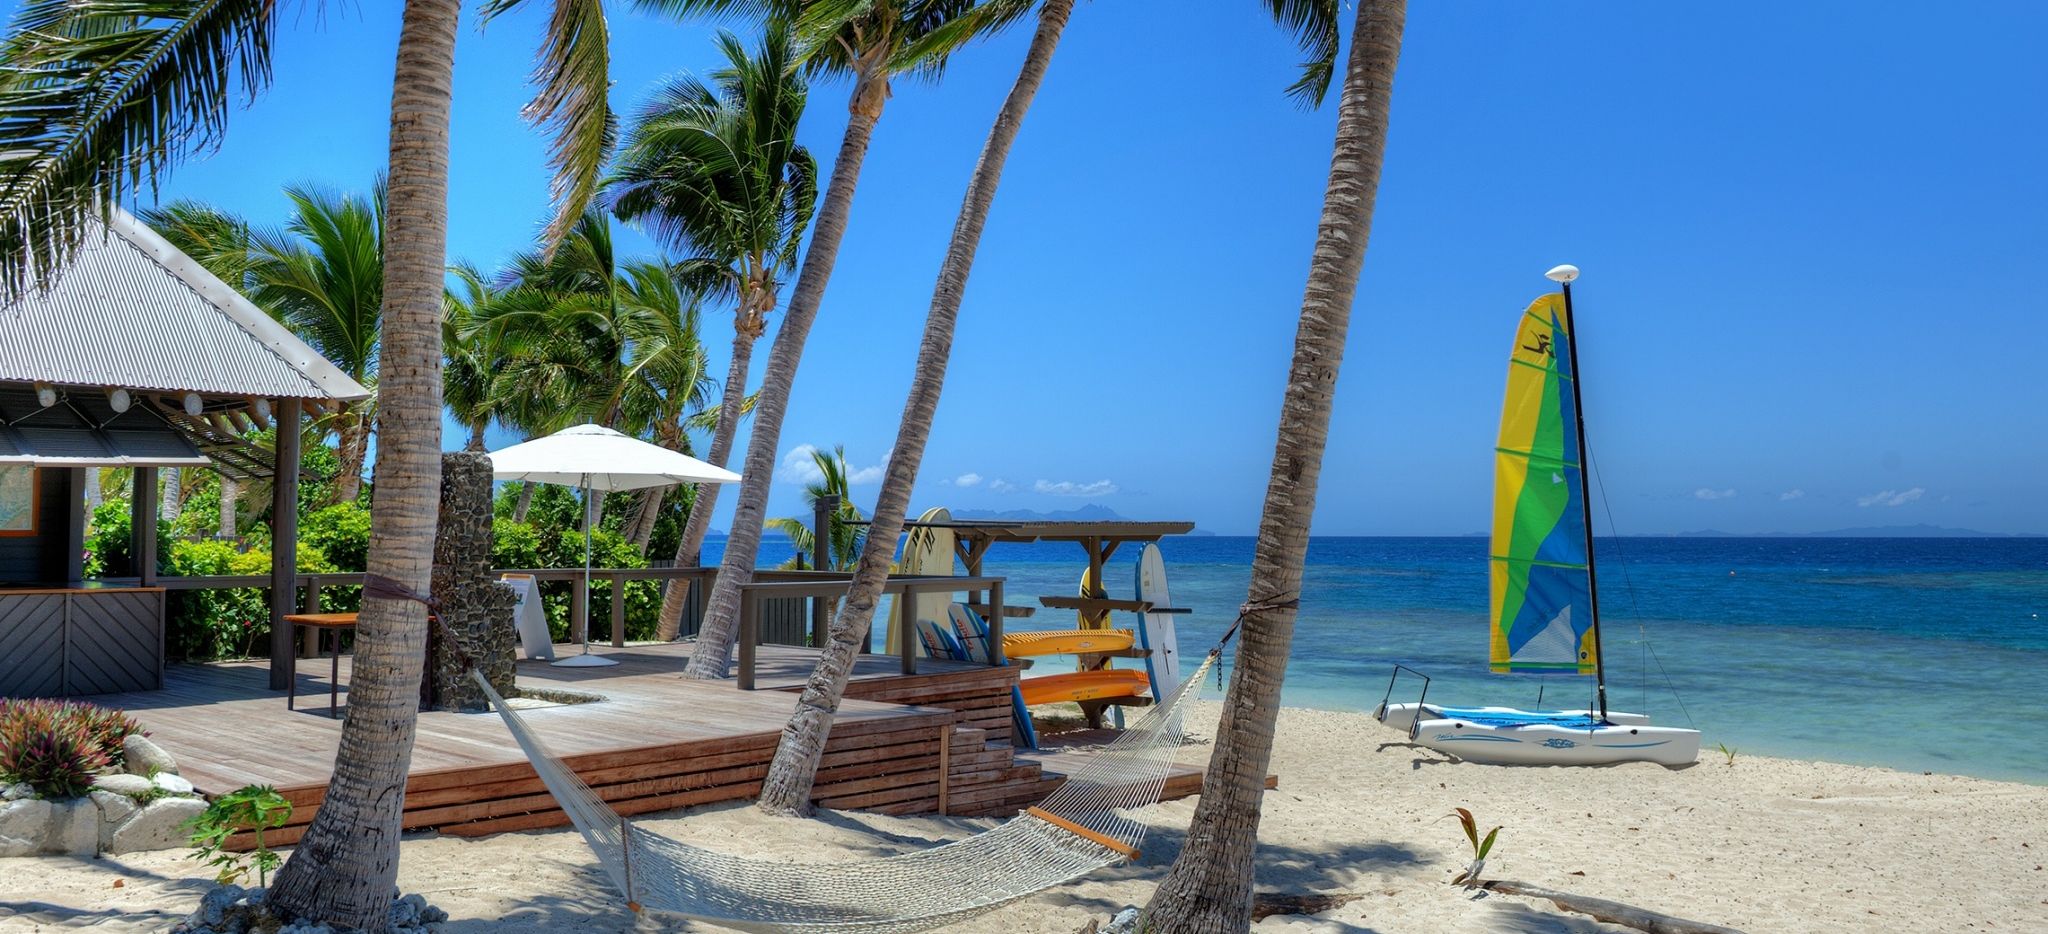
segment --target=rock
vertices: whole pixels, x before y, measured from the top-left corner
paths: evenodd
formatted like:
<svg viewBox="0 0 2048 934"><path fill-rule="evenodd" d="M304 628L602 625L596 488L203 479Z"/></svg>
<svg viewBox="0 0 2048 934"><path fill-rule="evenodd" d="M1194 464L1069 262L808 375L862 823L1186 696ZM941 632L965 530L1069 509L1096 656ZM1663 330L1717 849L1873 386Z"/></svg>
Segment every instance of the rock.
<svg viewBox="0 0 2048 934"><path fill-rule="evenodd" d="M97 854L100 837L100 810L90 798L76 798L51 802L51 823L48 835L44 841L44 852L48 853L91 857Z"/></svg>
<svg viewBox="0 0 2048 934"><path fill-rule="evenodd" d="M174 794L192 794L195 790L195 786L188 780L178 775L169 773L160 773L150 780L155 787Z"/></svg>
<svg viewBox="0 0 2048 934"><path fill-rule="evenodd" d="M139 810L140 805L129 796L97 789L89 793L89 798L100 811L98 847L104 852L116 827Z"/></svg>
<svg viewBox="0 0 2048 934"><path fill-rule="evenodd" d="M446 921L450 918L447 912L431 905L424 908L421 912L421 918L424 923L431 925L436 925Z"/></svg>
<svg viewBox="0 0 2048 934"><path fill-rule="evenodd" d="M165 774L176 775L179 771L176 761L170 754L143 735L129 735L123 739L124 768L129 774L140 775Z"/></svg>
<svg viewBox="0 0 2048 934"><path fill-rule="evenodd" d="M0 857L30 856L40 853L49 828L53 807L51 802L38 799L22 799L0 804Z"/></svg>
<svg viewBox="0 0 2048 934"><path fill-rule="evenodd" d="M426 906L424 896L413 894L405 896L394 901L389 911L389 923L393 929L417 927L421 922L421 912Z"/></svg>
<svg viewBox="0 0 2048 934"><path fill-rule="evenodd" d="M110 774L98 776L95 780L94 787L99 790L132 797L144 795L153 791L157 786L149 779L135 774Z"/></svg>
<svg viewBox="0 0 2048 934"><path fill-rule="evenodd" d="M197 798L172 797L152 801L112 831L103 852L114 855L150 850L181 848L190 845L190 831L185 824L206 810L207 803Z"/></svg>
<svg viewBox="0 0 2048 934"><path fill-rule="evenodd" d="M7 785L4 789L0 789L0 801L6 801L35 798L37 796L34 787L24 782Z"/></svg>
<svg viewBox="0 0 2048 934"><path fill-rule="evenodd" d="M228 907L245 896L245 891L239 886L228 884L211 889L203 896L199 907L188 920L189 923L211 927L223 924Z"/></svg>
<svg viewBox="0 0 2048 934"><path fill-rule="evenodd" d="M1138 934L1140 911L1134 907L1127 907L1116 913L1105 927L1101 928L1102 934Z"/></svg>

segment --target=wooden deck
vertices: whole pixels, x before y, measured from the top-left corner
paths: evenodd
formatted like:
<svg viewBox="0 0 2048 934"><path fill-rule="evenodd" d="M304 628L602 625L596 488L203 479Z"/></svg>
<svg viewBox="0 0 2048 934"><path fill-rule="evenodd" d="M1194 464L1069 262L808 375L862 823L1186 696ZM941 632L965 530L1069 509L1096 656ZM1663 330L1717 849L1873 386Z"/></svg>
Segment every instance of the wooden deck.
<svg viewBox="0 0 2048 934"><path fill-rule="evenodd" d="M622 663L601 668L555 668L538 661L519 663L521 688L598 695L602 701L521 709L537 735L622 814L641 813L756 796L797 691L817 658L811 650L762 646L757 669L761 691L740 691L730 682L693 682L680 677L689 648L686 644L592 649ZM1011 750L1008 700L1018 670L924 659L916 676L903 676L894 657L863 656L835 724L813 796L822 807L876 809L896 813L1003 814L1042 799L1059 781ZM342 724L328 716L327 659L304 659L300 664L297 711L286 711L284 695L267 690L265 662L170 666L164 690L94 696L91 701L128 710L180 764L181 772L203 792L216 793L255 783L275 785L296 805L292 823L271 841L293 843L323 799ZM473 836L567 823L494 713L421 713L406 801L406 827ZM342 659L344 706L349 665Z"/></svg>

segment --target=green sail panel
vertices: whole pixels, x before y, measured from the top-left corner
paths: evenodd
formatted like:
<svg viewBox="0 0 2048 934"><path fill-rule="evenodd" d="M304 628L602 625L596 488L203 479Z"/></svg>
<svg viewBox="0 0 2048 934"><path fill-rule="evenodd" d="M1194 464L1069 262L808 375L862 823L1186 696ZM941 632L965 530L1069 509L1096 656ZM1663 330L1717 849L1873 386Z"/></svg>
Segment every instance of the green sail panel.
<svg viewBox="0 0 2048 934"><path fill-rule="evenodd" d="M1577 440L1579 415L1573 394L1570 347L1562 295L1552 293L1532 302L1520 321L1510 362L1496 461L1496 490L1490 550L1490 670L1499 673L1593 674L1595 663L1580 453Z"/></svg>

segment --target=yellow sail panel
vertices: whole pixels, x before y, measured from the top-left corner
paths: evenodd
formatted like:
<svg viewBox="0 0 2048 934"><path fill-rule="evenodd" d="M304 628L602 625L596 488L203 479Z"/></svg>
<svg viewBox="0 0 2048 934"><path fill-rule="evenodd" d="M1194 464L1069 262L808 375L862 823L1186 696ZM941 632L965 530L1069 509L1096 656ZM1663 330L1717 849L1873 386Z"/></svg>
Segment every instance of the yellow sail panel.
<svg viewBox="0 0 2048 934"><path fill-rule="evenodd" d="M1585 538L1582 473L1577 440L1579 417L1571 385L1569 334L1561 295L1547 294L1531 304L1521 319L1511 355L1496 461L1496 498L1490 553L1490 667L1495 672L1592 673L1594 666L1590 586Z"/></svg>

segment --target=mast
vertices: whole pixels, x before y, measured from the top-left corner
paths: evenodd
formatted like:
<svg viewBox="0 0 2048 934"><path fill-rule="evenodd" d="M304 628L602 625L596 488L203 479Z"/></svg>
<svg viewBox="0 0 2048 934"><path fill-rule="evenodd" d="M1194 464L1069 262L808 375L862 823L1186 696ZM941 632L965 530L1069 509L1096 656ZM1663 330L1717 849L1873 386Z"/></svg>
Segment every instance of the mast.
<svg viewBox="0 0 2048 934"><path fill-rule="evenodd" d="M1578 416L1575 425L1580 461L1580 494L1587 560L1589 603L1591 614L1598 711L1602 720L1607 719L1608 709L1594 553L1593 519L1590 504L1590 456L1586 441L1585 416L1581 386L1582 375L1578 357L1578 334L1573 313L1571 283L1581 272L1572 265L1560 265L1547 272L1546 277L1561 284L1563 297L1564 315L1574 408Z"/></svg>

